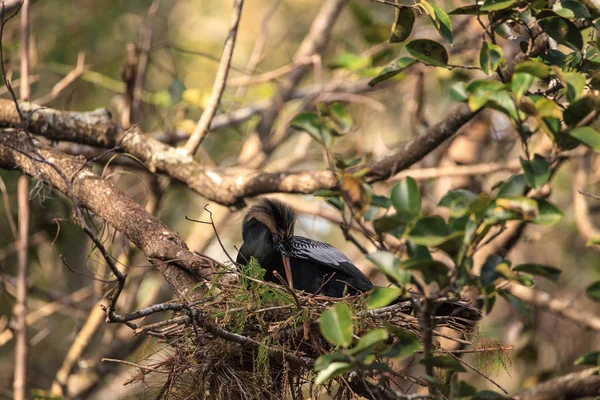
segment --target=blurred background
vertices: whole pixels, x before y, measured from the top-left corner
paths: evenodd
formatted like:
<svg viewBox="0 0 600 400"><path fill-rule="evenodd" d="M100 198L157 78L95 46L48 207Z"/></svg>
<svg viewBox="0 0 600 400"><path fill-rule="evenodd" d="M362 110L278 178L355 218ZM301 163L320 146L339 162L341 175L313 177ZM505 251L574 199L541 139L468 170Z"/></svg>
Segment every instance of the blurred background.
<svg viewBox="0 0 600 400"><path fill-rule="evenodd" d="M142 131L174 145L193 130L210 93L229 24L231 1L161 0L154 16L147 15L152 1L76 1L39 0L31 3L32 101L60 110L86 111L109 108L113 120L125 125L137 123ZM133 335L127 327L104 324L102 317L89 318L103 292L107 268L79 227L73 225L70 201L37 181L31 180L29 336L31 389L48 390L76 335L86 325L92 339L82 358L73 364L68 386L70 397L101 399L150 396L153 381L122 386L133 374L127 366L99 361L103 357L135 361L146 356L161 358L160 348L150 339ZM358 94L348 107L354 121L354 130L336 141L333 152L376 159L389 154L446 116L452 102L451 83L482 77L481 71L416 67L369 92ZM600 202L573 201L576 189L593 193L598 183L594 159L586 159L588 169L576 167L581 160L569 161L558 170L550 199L566 214L560 223L552 227L528 226L520 242L508 254L513 263L530 262L553 265L564 270L557 285L540 279L538 287L572 302L574 306L597 311L597 306L584 297L585 286L600 278L599 251L586 246ZM574 370L573 360L598 346L598 336L543 312L520 313L500 299L496 309L480 323L480 335L516 347L506 358L494 359L487 372L509 391L534 383L546 375ZM458 186L488 192L493 184L520 170L521 149L516 132L502 114L486 110L450 141L413 168L437 167L445 169L472 164L490 165L474 175L429 178L417 175L426 209L433 211L443 194ZM402 49L386 43L394 16L393 8L366 0L351 0L340 16L323 57L313 66L300 86L305 88L330 82L359 82L374 76L384 65L404 54ZM269 71L289 65L320 8L322 0L249 0L244 8L229 80ZM227 260L210 227L188 221L184 218L206 219L205 200L180 183L150 173L130 158L121 156L101 158L93 167L184 238L190 248L221 261ZM285 121L303 109L314 107L299 100L287 103L274 130L273 148L262 161L252 156L252 136L258 120L256 116L209 133L198 156L203 163L236 172L256 168L273 171L324 168L326 164L321 148L305 133L286 130ZM0 215L0 398L11 398L14 340L7 326L15 300L17 245L10 225L17 219L16 172L0 170L2 199ZM118 305L123 313L172 298L170 286L121 235L95 219L97 230L115 257L129 269L128 286ZM379 285L386 282L353 244L344 240L338 212L318 196L278 196L290 202L301 214L295 233L326 241L339 248ZM149 28L153 31L139 120L127 121L128 69ZM452 17L456 40L448 48L453 64L477 65L482 29L470 18ZM219 113L234 113L269 99L276 93L277 80L249 85L227 85ZM241 241L242 212L208 202L226 249L234 256ZM17 17L5 25L2 45L7 73L17 87L19 76L19 26ZM427 18L418 18L413 37L433 37L438 34ZM77 77L54 97L52 88L74 70ZM508 58L518 50L518 41L504 40L500 43ZM71 143L56 144L63 151L80 154L90 150ZM448 10L468 2L447 0L434 2ZM491 385L476 374L464 378L482 388ZM377 193L389 193L390 182L374 185ZM369 251L370 242L357 238ZM588 215L592 225L580 224ZM474 363L486 364L481 356ZM0 93L8 99L6 87Z"/></svg>

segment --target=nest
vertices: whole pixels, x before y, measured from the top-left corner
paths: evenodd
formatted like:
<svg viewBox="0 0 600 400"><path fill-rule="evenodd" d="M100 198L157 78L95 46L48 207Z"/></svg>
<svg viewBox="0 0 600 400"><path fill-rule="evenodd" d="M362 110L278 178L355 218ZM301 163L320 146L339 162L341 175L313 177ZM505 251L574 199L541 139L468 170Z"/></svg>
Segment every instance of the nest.
<svg viewBox="0 0 600 400"><path fill-rule="evenodd" d="M202 286L202 300L194 302L168 320L139 328L137 332L152 335L168 345L168 356L158 363L145 363L151 367L139 370L129 382L148 381L155 370L166 373L167 377L158 394L158 398L172 399L260 399L303 398L307 395L318 399L325 390L334 391L335 382L318 388L313 385L315 375L313 363L320 355L331 352L332 348L321 335L319 325L320 315L336 302L345 301L355 317L353 321L355 334L361 335L367 330L392 324L419 336L419 321L412 313L412 301L403 301L381 309L367 310L366 303L368 294L337 299L294 291L282 286L262 281L264 272L257 263L250 262L235 284L224 284L218 281ZM439 309L453 304L457 311L444 317L436 317L436 327L446 326L461 333L467 332L480 317L478 310L458 302L450 303L441 299ZM361 377L363 385L368 383L369 376Z"/></svg>

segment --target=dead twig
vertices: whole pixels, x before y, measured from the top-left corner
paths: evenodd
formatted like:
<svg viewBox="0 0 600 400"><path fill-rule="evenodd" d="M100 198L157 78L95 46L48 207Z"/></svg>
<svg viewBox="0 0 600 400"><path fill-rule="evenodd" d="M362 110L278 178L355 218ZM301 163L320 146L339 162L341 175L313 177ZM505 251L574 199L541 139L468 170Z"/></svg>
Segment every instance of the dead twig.
<svg viewBox="0 0 600 400"><path fill-rule="evenodd" d="M224 47L222 56L213 87L210 99L199 120L194 131L186 143L184 147L189 154L194 155L201 144L210 128L211 122L219 106L226 82L232 57L244 0L235 0L231 17L230 28Z"/></svg>

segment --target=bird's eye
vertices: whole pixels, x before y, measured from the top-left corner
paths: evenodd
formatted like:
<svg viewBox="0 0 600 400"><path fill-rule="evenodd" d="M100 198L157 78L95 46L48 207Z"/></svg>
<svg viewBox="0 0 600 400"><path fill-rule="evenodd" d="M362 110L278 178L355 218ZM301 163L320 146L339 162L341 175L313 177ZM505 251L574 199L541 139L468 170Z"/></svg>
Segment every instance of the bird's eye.
<svg viewBox="0 0 600 400"><path fill-rule="evenodd" d="M279 249L281 252L285 252L285 247L281 242L279 245Z"/></svg>

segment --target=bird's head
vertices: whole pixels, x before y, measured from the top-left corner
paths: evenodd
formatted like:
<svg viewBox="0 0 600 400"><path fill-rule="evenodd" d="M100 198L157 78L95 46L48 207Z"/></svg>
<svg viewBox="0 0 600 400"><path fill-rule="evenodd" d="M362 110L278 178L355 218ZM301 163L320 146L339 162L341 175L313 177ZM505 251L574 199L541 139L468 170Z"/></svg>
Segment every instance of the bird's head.
<svg viewBox="0 0 600 400"><path fill-rule="evenodd" d="M275 199L263 198L260 202L249 209L244 219L242 234L245 242L252 235L251 228L252 222L255 221L265 226L271 234L272 243L276 251L281 254L286 272L288 284L292 287L291 272L289 264L289 258L291 254L292 243L294 234L294 227L296 219L296 215L292 208L285 203Z"/></svg>

